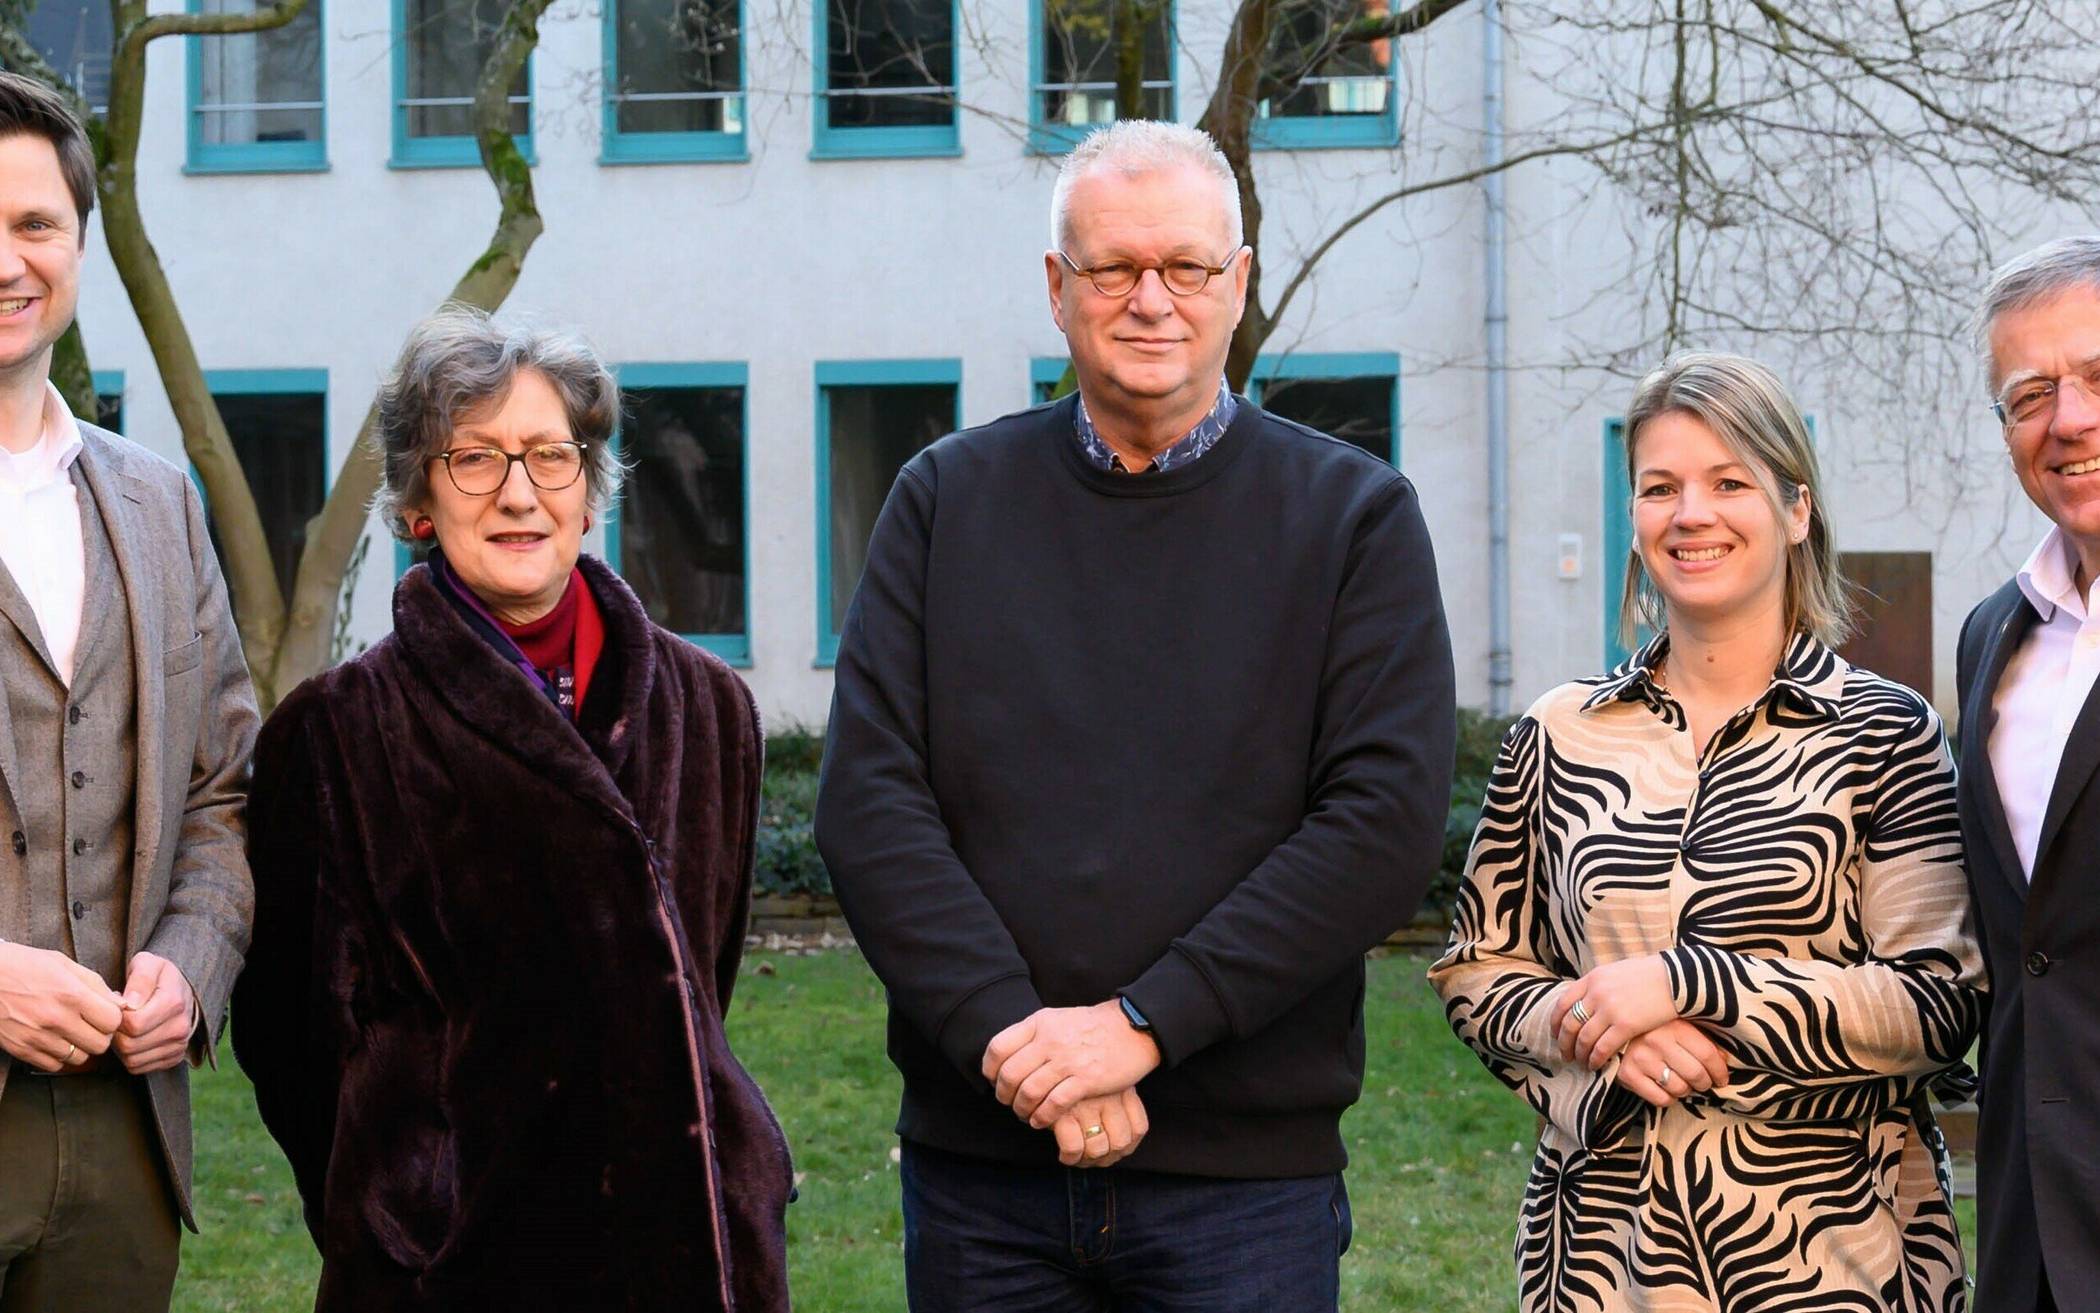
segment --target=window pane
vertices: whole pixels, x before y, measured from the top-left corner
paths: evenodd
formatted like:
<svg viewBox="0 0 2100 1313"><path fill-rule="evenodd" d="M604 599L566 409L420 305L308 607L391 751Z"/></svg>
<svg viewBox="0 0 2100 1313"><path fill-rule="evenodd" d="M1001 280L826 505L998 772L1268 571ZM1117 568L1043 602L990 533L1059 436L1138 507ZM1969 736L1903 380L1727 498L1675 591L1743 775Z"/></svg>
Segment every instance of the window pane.
<svg viewBox="0 0 2100 1313"><path fill-rule="evenodd" d="M622 453L630 467L619 517L621 570L654 621L675 633L721 635L746 633L746 610L743 388L623 389L626 417L621 426Z"/></svg>
<svg viewBox="0 0 2100 1313"><path fill-rule="evenodd" d="M627 133L742 131L740 53L739 0L618 0L616 65L620 82L614 93L617 131Z"/></svg>
<svg viewBox="0 0 2100 1313"><path fill-rule="evenodd" d="M1395 380L1390 376L1334 379L1279 379L1266 382L1259 402L1263 409L1359 446L1381 460L1390 461L1393 455L1392 420Z"/></svg>
<svg viewBox="0 0 2100 1313"><path fill-rule="evenodd" d="M201 140L208 144L319 141L322 134L320 0L313 0L289 23L268 31L198 39L202 81L197 107ZM203 0L203 11L212 14L252 14L257 0Z"/></svg>
<svg viewBox="0 0 2100 1313"><path fill-rule="evenodd" d="M827 125L836 128L887 126L943 126L953 123L954 53L951 0L826 0L829 16L827 39Z"/></svg>
<svg viewBox="0 0 2100 1313"><path fill-rule="evenodd" d="M235 452L256 502L280 588L289 599L310 521L319 514L325 499L325 393L269 393L223 395L215 397ZM214 523L211 528L213 542L223 562L225 554Z"/></svg>
<svg viewBox="0 0 2100 1313"><path fill-rule="evenodd" d="M1381 40L1336 47L1335 35L1344 25L1366 16L1382 16L1388 12L1387 0L1305 0L1281 14L1271 42L1271 66L1287 74L1305 73L1303 81L1287 96L1261 103L1260 114L1265 117L1381 116L1386 113L1390 86L1391 41Z"/></svg>
<svg viewBox="0 0 2100 1313"><path fill-rule="evenodd" d="M493 47L508 7L504 0L407 0L408 29L404 35L407 84L407 135L412 138L473 135L472 100L482 64ZM511 133L526 134L531 126L525 74L523 69L512 87Z"/></svg>
<svg viewBox="0 0 2100 1313"><path fill-rule="evenodd" d="M98 393L96 395L96 415L93 422L110 432L122 434L124 419L124 401L121 393Z"/></svg>
<svg viewBox="0 0 2100 1313"><path fill-rule="evenodd" d="M54 70L85 97L96 114L106 112L113 41L110 6L107 0L40 0L27 14L28 38Z"/></svg>
<svg viewBox="0 0 2100 1313"><path fill-rule="evenodd" d="M1044 78L1042 112L1044 122L1069 125L1099 124L1114 121L1118 58L1113 19L1123 0L1044 0ZM1141 36L1142 116L1159 119L1171 117L1171 4L1164 0L1139 5L1144 22Z"/></svg>
<svg viewBox="0 0 2100 1313"><path fill-rule="evenodd" d="M826 388L829 410L829 467L830 623L833 634L842 627L847 606L865 565L867 544L877 517L899 470L913 454L954 428L957 390L953 384L834 386Z"/></svg>

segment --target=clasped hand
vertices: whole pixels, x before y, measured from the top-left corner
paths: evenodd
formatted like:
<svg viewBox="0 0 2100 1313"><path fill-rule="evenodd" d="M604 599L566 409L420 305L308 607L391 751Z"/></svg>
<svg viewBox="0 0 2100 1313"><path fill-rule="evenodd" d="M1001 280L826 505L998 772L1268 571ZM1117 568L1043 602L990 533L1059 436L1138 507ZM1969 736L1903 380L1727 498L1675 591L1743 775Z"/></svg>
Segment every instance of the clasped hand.
<svg viewBox="0 0 2100 1313"><path fill-rule="evenodd" d="M1065 1165L1106 1166L1133 1151L1150 1126L1134 1086L1161 1063L1157 1044L1128 1023L1117 1000L1112 999L1089 1007L1043 1008L995 1035L987 1046L980 1070L1000 1101L1035 1128L1053 1130Z"/></svg>
<svg viewBox="0 0 2100 1313"><path fill-rule="evenodd" d="M1591 1070L1601 1069L1615 1054L1623 1057L1615 1080L1648 1103L1662 1108L1691 1093L1727 1085L1730 1071L1724 1053L1699 1026L1678 1016L1671 994L1667 970L1658 954L1650 954L1601 965L1565 987L1550 1016L1565 1061L1581 1061Z"/></svg>
<svg viewBox="0 0 2100 1313"><path fill-rule="evenodd" d="M166 960L150 953L135 954L122 995L110 990L96 973L61 953L14 943L0 943L0 1049L47 1074L79 1066L113 1048L127 1070L141 1074L173 1066L181 1060L191 1034L194 1005L190 987L179 970Z"/></svg>

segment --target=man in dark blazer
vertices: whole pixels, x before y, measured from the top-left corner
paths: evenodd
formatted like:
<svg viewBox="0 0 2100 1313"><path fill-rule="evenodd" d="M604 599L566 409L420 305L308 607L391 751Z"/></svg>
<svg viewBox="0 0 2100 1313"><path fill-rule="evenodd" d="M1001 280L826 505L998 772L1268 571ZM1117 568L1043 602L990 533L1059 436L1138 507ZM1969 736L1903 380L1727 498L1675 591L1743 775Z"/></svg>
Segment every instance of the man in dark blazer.
<svg viewBox="0 0 2100 1313"><path fill-rule="evenodd" d="M2013 472L2053 526L2016 575L1969 614L1958 647L1961 752L1960 805L1971 885L1991 975L1992 1001L1983 1044L1978 1155L1978 1309L1993 1313L2100 1308L2100 684L2100 344L2100 235L2053 241L1994 273L1976 322Z"/></svg>
<svg viewBox="0 0 2100 1313"><path fill-rule="evenodd" d="M166 1309L175 1275L181 1224L190 1223L190 1113L185 1061L209 1057L247 943L253 903L243 830L248 764L258 720L240 646L196 492L179 468L74 417L48 379L53 344L72 320L93 185L93 159L80 125L57 95L29 80L0 72L0 1313Z"/></svg>

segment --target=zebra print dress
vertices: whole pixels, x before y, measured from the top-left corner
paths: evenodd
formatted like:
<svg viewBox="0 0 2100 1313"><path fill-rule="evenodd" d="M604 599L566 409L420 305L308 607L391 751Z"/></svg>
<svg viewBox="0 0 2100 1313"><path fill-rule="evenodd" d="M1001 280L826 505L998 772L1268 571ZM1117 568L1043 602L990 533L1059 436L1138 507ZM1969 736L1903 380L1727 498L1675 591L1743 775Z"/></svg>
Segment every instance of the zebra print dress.
<svg viewBox="0 0 2100 1313"><path fill-rule="evenodd" d="M1460 1036L1545 1122L1521 1208L1516 1247L1521 1307L1528 1313L1783 1313L1953 1313L1966 1307L1965 1275L1940 1136L1926 1104L1928 1084L1953 1085L1981 1019L1983 972L1964 883L1952 768L1937 715L1912 691L1849 665L1810 636L1793 640L1766 694L1723 726L1696 759L1683 708L1651 678L1668 640L1660 636L1610 676L1563 685L1540 699L1503 740L1470 855L1448 949L1429 973ZM1617 1058L1597 1073L1562 1060L1548 1019L1563 985L1603 962L1661 953L1680 1015L1700 1023L1728 1055L1732 1083L1657 1110L1616 1084Z"/></svg>

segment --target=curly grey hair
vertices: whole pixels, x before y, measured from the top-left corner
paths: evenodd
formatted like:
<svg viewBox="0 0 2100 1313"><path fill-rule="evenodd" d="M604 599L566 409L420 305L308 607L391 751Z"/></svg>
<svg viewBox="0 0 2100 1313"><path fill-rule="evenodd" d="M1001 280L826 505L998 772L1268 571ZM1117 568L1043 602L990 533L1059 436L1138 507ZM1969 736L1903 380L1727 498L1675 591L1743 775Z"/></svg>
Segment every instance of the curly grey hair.
<svg viewBox="0 0 2100 1313"><path fill-rule="evenodd" d="M561 400L573 438L585 444L585 477L588 509L601 514L616 496L623 471L610 440L619 416L619 391L613 376L590 346L573 334L489 314L470 306L450 302L416 325L378 395L376 437L385 477L371 507L398 539L409 541L406 511L429 502L428 464L449 447L453 430L462 419L504 399L519 371L530 370L546 378Z"/></svg>

